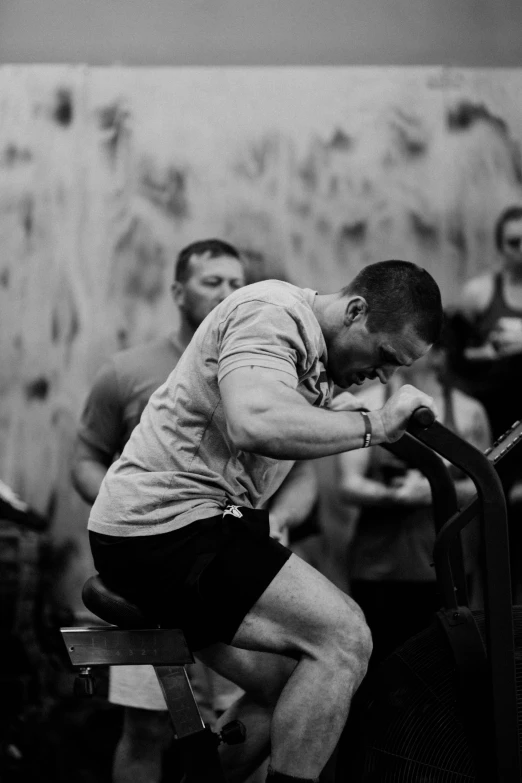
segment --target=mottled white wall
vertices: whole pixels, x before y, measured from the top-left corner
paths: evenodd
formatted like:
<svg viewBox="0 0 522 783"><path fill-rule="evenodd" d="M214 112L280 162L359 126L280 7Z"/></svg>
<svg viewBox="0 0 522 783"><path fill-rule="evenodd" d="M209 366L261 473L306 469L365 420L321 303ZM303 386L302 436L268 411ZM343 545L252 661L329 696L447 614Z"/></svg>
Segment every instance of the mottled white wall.
<svg viewBox="0 0 522 783"><path fill-rule="evenodd" d="M82 401L100 361L118 347L148 340L171 326L174 315L168 291L175 254L189 241L218 234L264 257L266 268L297 283L328 291L336 290L367 262L399 256L422 263L436 278L449 302L464 278L496 263L491 232L498 213L512 202L522 203L519 148L522 137L521 71L424 68L291 68L165 69L7 66L0 68L0 476L40 510L52 509L54 539L75 541L78 553L62 588L76 599L88 562L85 532L86 509L70 488L68 474L71 445Z"/></svg>

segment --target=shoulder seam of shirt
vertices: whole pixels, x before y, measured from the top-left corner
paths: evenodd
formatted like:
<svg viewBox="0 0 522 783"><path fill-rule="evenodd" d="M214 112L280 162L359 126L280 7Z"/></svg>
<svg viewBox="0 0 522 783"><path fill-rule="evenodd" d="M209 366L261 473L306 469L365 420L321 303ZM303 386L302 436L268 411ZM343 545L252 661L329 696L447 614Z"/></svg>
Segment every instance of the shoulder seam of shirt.
<svg viewBox="0 0 522 783"><path fill-rule="evenodd" d="M276 302L272 302L266 299L256 296L249 299L236 303L232 309L222 320L218 322L218 326L221 326L234 311L240 306L252 302L262 302L266 304L286 310L291 311L298 305L298 302L288 305ZM315 318L313 311L308 302L303 297L303 303L310 311L313 317Z"/></svg>

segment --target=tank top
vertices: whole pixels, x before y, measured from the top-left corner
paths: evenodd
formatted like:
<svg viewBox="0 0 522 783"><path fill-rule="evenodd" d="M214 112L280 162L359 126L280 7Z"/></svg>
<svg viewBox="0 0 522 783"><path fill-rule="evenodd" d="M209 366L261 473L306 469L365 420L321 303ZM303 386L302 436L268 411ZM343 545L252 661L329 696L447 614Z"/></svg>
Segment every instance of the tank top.
<svg viewBox="0 0 522 783"><path fill-rule="evenodd" d="M484 406L489 417L494 437L497 438L511 426L513 422L522 418L522 395L521 391L522 375L522 352L511 356L480 360L462 362L461 373L466 383L468 393L480 400ZM494 275L493 295L489 304L485 311L479 314L472 325L477 345L484 345L488 340L492 330L496 328L501 318L507 317L522 320L522 310L509 306L505 300L503 274L499 272Z"/></svg>
<svg viewBox="0 0 522 783"><path fill-rule="evenodd" d="M482 340L482 344L487 341L492 330L496 328L500 319L505 317L514 318L522 321L522 308L518 309L511 306L506 302L504 294L504 282L502 272L497 272L494 277L493 282L493 294L490 303L484 312L479 315L475 323L478 335Z"/></svg>

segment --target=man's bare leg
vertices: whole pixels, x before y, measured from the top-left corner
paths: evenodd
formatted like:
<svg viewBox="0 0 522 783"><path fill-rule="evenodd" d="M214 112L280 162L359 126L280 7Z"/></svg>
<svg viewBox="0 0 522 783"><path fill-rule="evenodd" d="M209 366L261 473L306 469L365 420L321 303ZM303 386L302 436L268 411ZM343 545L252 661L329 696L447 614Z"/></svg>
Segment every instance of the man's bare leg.
<svg viewBox="0 0 522 783"><path fill-rule="evenodd" d="M124 711L124 722L122 734L116 748L113 763L113 783L159 783L162 772L162 761L163 753L170 741L171 733L167 712L126 707Z"/></svg>
<svg viewBox="0 0 522 783"><path fill-rule="evenodd" d="M209 666L211 661L217 671L230 679L234 676L236 682L243 688L248 685L250 693L245 693L220 716L215 726L215 731L220 731L222 727L232 720L240 719L247 729L247 743L231 746L222 744L219 749L223 765L227 773L228 780L234 783L244 780L258 768L270 753L270 729L273 711L282 690L296 665L296 661L282 655L245 650L222 644L217 644L195 654Z"/></svg>
<svg viewBox="0 0 522 783"><path fill-rule="evenodd" d="M242 622L230 646L216 645L198 654L205 663L234 681L246 691L246 697L235 705L234 714L246 723L249 736L245 745L234 748L235 762L246 772L270 746L271 764L278 772L302 778L317 778L333 751L346 721L352 696L365 674L371 649L371 639L361 611L354 602L314 569L293 555L283 567ZM227 711L220 722L226 722L233 713ZM277 654L266 656L255 652Z"/></svg>

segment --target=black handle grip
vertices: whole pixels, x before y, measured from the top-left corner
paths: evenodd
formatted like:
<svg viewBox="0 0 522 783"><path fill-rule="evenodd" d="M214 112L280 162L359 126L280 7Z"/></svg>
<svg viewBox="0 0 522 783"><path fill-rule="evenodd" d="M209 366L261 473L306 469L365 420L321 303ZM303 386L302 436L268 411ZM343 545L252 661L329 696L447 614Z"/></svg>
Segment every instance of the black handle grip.
<svg viewBox="0 0 522 783"><path fill-rule="evenodd" d="M427 407L423 406L416 409L413 413L410 420L410 424L414 426L419 428L426 429L430 427L435 421L436 417L432 410Z"/></svg>

